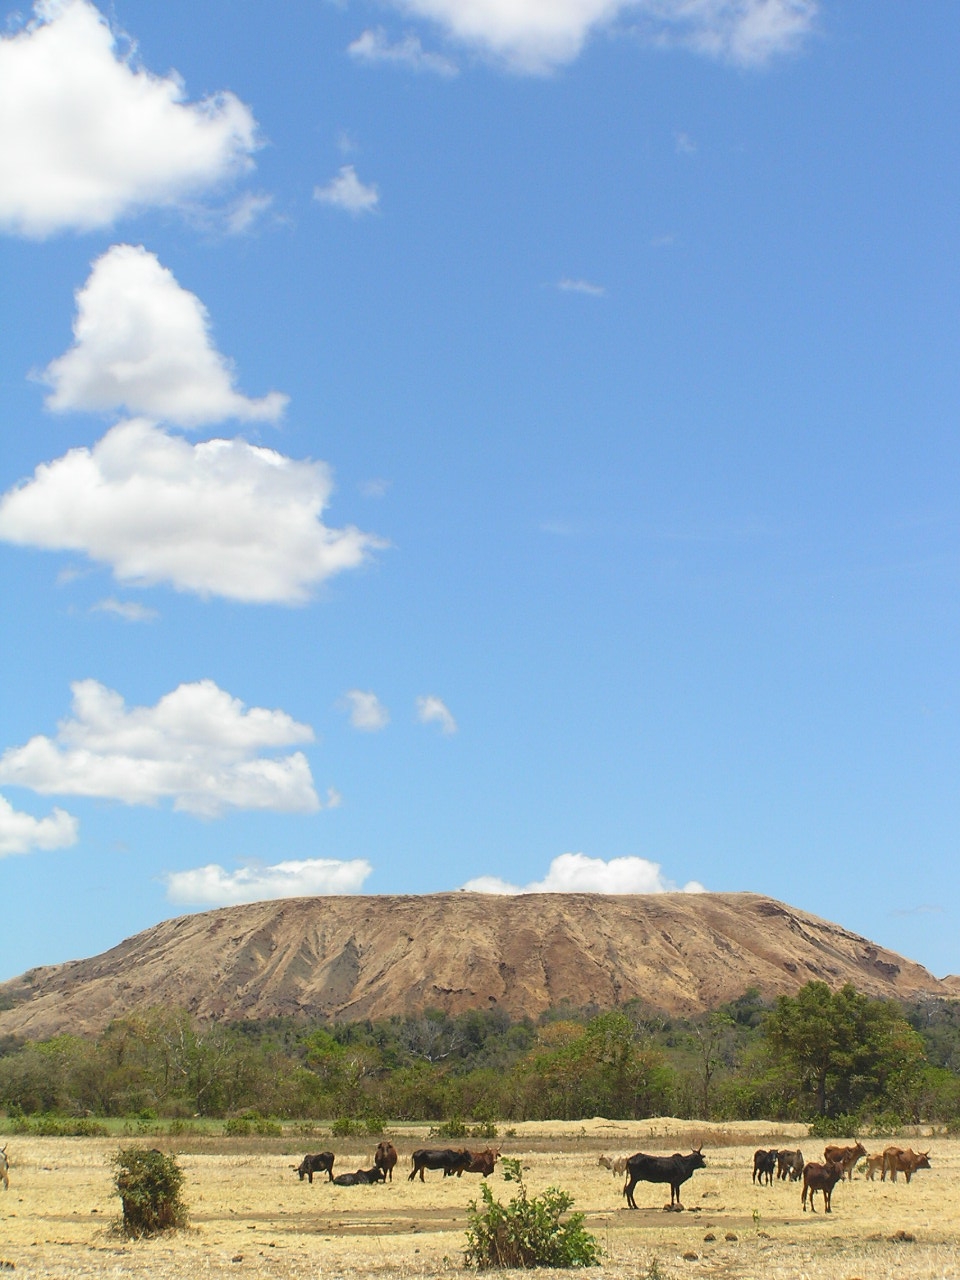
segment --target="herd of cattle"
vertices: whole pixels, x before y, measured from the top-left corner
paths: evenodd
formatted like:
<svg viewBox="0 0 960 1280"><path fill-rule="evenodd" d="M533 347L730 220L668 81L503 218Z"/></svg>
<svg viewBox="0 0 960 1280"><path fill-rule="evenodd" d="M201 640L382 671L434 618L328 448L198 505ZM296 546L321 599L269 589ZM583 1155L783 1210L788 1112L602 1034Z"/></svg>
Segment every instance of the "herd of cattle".
<svg viewBox="0 0 960 1280"><path fill-rule="evenodd" d="M412 1153L412 1169L408 1180L413 1180L419 1172L420 1180L424 1182L424 1169L442 1170L444 1176L460 1176L464 1173L477 1173L487 1178L492 1173L500 1154L499 1149L489 1148L479 1151L445 1148L419 1148ZM392 1142L382 1141L377 1147L372 1168L334 1176L333 1171L335 1157L333 1152L324 1152L305 1156L299 1166L293 1166L302 1181L305 1176L312 1183L314 1173L327 1172L329 1182L342 1186L365 1185L393 1179L393 1171L398 1161L398 1154Z"/></svg>
<svg viewBox="0 0 960 1280"><path fill-rule="evenodd" d="M804 1162L801 1151L766 1150L760 1149L754 1153L753 1182L772 1184L775 1170L777 1178L795 1181L803 1178L802 1207L806 1211L808 1195L811 1211L815 1212L813 1195L819 1190L822 1194L826 1213L830 1213L833 1187L845 1177L852 1182L853 1171L860 1160L864 1160L867 1179L873 1181L878 1169L884 1182L888 1172L895 1183L899 1172L905 1173L907 1183L918 1169L930 1169L929 1152L917 1152L892 1145L871 1156L859 1141L850 1146L827 1145L823 1162Z"/></svg>

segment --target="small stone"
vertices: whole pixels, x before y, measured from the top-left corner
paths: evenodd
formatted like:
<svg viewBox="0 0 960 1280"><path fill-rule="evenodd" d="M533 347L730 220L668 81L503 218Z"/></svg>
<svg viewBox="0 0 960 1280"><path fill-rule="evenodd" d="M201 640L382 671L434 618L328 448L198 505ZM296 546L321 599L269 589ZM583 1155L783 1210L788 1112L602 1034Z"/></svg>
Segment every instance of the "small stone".
<svg viewBox="0 0 960 1280"><path fill-rule="evenodd" d="M724 1237L726 1241L731 1242L738 1242L738 1237L736 1233L731 1231L726 1232Z"/></svg>
<svg viewBox="0 0 960 1280"><path fill-rule="evenodd" d="M717 1239L713 1232L707 1232L703 1238L705 1242L713 1242Z"/></svg>
<svg viewBox="0 0 960 1280"><path fill-rule="evenodd" d="M235 1263L239 1263L243 1261L243 1254L237 1254L232 1257L231 1261Z"/></svg>
<svg viewBox="0 0 960 1280"><path fill-rule="evenodd" d="M699 1261L699 1255L694 1251L685 1251L682 1256L685 1261Z"/></svg>

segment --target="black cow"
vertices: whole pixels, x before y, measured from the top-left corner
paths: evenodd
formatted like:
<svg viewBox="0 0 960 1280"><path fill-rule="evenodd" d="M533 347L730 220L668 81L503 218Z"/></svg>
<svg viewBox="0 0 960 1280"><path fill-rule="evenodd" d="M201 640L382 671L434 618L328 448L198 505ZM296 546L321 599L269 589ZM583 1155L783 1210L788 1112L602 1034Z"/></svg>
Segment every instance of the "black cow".
<svg viewBox="0 0 960 1280"><path fill-rule="evenodd" d="M385 1180L385 1174L381 1168L375 1166L367 1170L360 1169L352 1173L341 1174L331 1180L334 1184L340 1186L370 1185Z"/></svg>
<svg viewBox="0 0 960 1280"><path fill-rule="evenodd" d="M803 1153L799 1149L794 1151L780 1149L777 1153L777 1179L794 1181L798 1180L802 1175L804 1164Z"/></svg>
<svg viewBox="0 0 960 1280"><path fill-rule="evenodd" d="M301 1181L306 1175L311 1185L313 1180L313 1173L327 1172L329 1181L333 1181L333 1168L335 1156L333 1152L322 1152L322 1153L306 1155L299 1166L295 1167Z"/></svg>
<svg viewBox="0 0 960 1280"><path fill-rule="evenodd" d="M627 1178L623 1191L630 1209L637 1209L632 1191L639 1180L656 1183L669 1183L671 1188L670 1209L683 1210L680 1200L680 1186L691 1177L694 1170L705 1167L706 1163L700 1148L696 1148L688 1155L655 1156L642 1153L635 1154L627 1160Z"/></svg>
<svg viewBox="0 0 960 1280"><path fill-rule="evenodd" d="M420 1181L424 1181L424 1169L442 1169L445 1177L454 1174L467 1168L473 1159L471 1153L465 1149L452 1149L429 1148L415 1150L412 1154L413 1168L407 1180L413 1180L419 1172Z"/></svg>
<svg viewBox="0 0 960 1280"><path fill-rule="evenodd" d="M752 1181L763 1184L766 1179L767 1185L772 1185L778 1153L775 1149L767 1150L759 1149L755 1152L754 1157Z"/></svg>

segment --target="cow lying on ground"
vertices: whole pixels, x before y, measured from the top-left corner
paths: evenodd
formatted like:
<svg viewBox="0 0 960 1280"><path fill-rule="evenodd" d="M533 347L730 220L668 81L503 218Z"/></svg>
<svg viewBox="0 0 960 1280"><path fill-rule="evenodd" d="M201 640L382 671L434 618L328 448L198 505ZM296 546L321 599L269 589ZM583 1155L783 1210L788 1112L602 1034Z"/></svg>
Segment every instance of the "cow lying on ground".
<svg viewBox="0 0 960 1280"><path fill-rule="evenodd" d="M408 1180L413 1180L419 1172L420 1181L424 1181L424 1169L442 1169L445 1176L461 1171L469 1165L471 1158L471 1153L465 1149L434 1148L416 1149L412 1154L413 1167Z"/></svg>
<svg viewBox="0 0 960 1280"><path fill-rule="evenodd" d="M768 1150L758 1149L754 1155L752 1182L758 1182L762 1185L765 1178L767 1185L772 1185L778 1152L774 1149Z"/></svg>
<svg viewBox="0 0 960 1280"><path fill-rule="evenodd" d="M885 1180L888 1171L891 1176L891 1181L896 1182L898 1172L904 1172L908 1184L914 1172L920 1169L930 1169L929 1152L914 1153L911 1148L903 1149L893 1146L883 1150L883 1169L880 1180Z"/></svg>
<svg viewBox="0 0 960 1280"><path fill-rule="evenodd" d="M802 1175L804 1164L803 1153L799 1149L794 1151L782 1150L777 1151L777 1179L794 1181L798 1180Z"/></svg>
<svg viewBox="0 0 960 1280"><path fill-rule="evenodd" d="M352 1173L341 1174L331 1180L334 1184L340 1186L368 1185L377 1183L386 1180L383 1169L375 1166L366 1170L360 1169Z"/></svg>
<svg viewBox="0 0 960 1280"><path fill-rule="evenodd" d="M858 1140L854 1146L844 1146L828 1145L824 1151L824 1162L828 1164L833 1163L842 1163L843 1171L848 1180L852 1181L852 1172L858 1161L867 1155L866 1150Z"/></svg>
<svg viewBox="0 0 960 1280"><path fill-rule="evenodd" d="M323 1152L322 1153L305 1155L299 1166L292 1166L298 1174L301 1182L305 1175L312 1185L314 1173L327 1172L329 1180L333 1181L334 1152Z"/></svg>
<svg viewBox="0 0 960 1280"><path fill-rule="evenodd" d="M392 1143L388 1141L381 1141L378 1145L374 1158L374 1164L383 1170L392 1182L393 1170L398 1160L398 1154Z"/></svg>
<svg viewBox="0 0 960 1280"><path fill-rule="evenodd" d="M612 1158L602 1154L598 1159L598 1165L610 1169L615 1176L626 1173L627 1160L627 1156L620 1156Z"/></svg>
<svg viewBox="0 0 960 1280"><path fill-rule="evenodd" d="M0 1178L3 1182L5 1191L9 1189L9 1162L6 1153L6 1145L0 1149Z"/></svg>
<svg viewBox="0 0 960 1280"><path fill-rule="evenodd" d="M630 1209L636 1209L633 1191L638 1181L657 1183L669 1183L671 1188L670 1209L683 1210L680 1200L680 1186L691 1177L694 1170L705 1167L705 1161L699 1147L688 1155L674 1154L670 1156L659 1156L637 1153L627 1159L627 1178L623 1191Z"/></svg>
<svg viewBox="0 0 960 1280"><path fill-rule="evenodd" d="M499 1149L488 1148L482 1151L466 1151L470 1158L470 1162L455 1170L457 1178L461 1177L462 1173L479 1173L485 1178L493 1173L496 1162L500 1155ZM454 1170L444 1169L444 1176L449 1176Z"/></svg>
<svg viewBox="0 0 960 1280"><path fill-rule="evenodd" d="M805 1165L803 1175L802 1208L806 1212L807 1204L807 1196L809 1191L811 1212L815 1212L814 1197L816 1191L822 1191L826 1213L831 1213L831 1198L833 1187L844 1177L844 1167L840 1161L824 1164L810 1162Z"/></svg>

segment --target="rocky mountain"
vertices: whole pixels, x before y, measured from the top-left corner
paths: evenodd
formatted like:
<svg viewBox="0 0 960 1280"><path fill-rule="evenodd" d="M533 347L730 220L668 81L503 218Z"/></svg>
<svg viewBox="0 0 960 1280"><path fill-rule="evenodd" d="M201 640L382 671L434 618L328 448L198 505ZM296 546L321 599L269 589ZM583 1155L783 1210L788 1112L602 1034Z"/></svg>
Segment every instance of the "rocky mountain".
<svg viewBox="0 0 960 1280"><path fill-rule="evenodd" d="M615 896L576 894L497 896L456 892L422 896L313 897L234 906L169 920L128 939L100 956L30 971L0 986L0 1032L41 1039L61 1032L92 1033L131 1010L157 1006L184 1007L201 1019L260 1019L284 1014L349 1020L438 1008L454 1013L473 1008L501 1007L513 1015L536 1015L559 1004L611 1008L635 998L671 1014L692 1014L732 999L755 986L767 997L794 992L813 977L836 987L848 982L867 995L911 999L927 996L960 997L960 978L944 979L846 929L763 896L748 893Z"/></svg>

